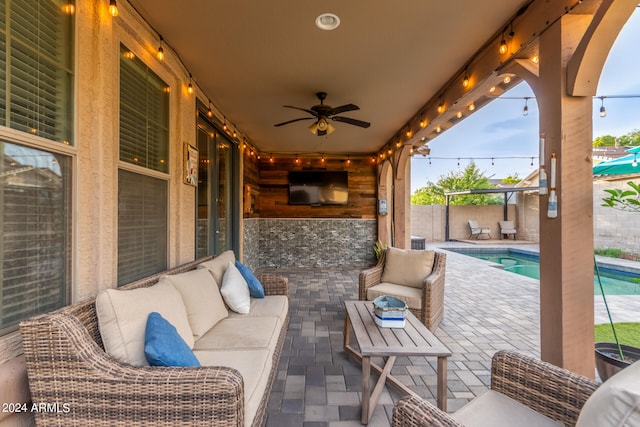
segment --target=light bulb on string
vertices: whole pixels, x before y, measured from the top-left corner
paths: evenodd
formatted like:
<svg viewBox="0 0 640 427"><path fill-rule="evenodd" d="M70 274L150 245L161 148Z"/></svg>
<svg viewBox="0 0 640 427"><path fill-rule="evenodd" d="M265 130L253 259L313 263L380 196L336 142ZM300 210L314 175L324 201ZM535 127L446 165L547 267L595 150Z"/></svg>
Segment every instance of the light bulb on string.
<svg viewBox="0 0 640 427"><path fill-rule="evenodd" d="M110 0L109 5L109 14L113 17L117 17L118 15L118 8L116 2L116 0Z"/></svg>
<svg viewBox="0 0 640 427"><path fill-rule="evenodd" d="M534 158L532 156L531 159L530 166L533 167L534 166L533 161Z"/></svg>
<svg viewBox="0 0 640 427"><path fill-rule="evenodd" d="M162 61L166 58L165 57L163 46L162 43L163 43L163 39L161 35L160 36L160 44L156 54L158 60Z"/></svg>
<svg viewBox="0 0 640 427"><path fill-rule="evenodd" d="M189 74L189 82L187 87L187 91L189 94L193 94L194 90L192 82L192 76L190 72Z"/></svg>
<svg viewBox="0 0 640 427"><path fill-rule="evenodd" d="M600 97L601 101L601 106L599 112L600 110L600 117L604 118L607 115L606 110L604 104L604 96L602 96Z"/></svg>
<svg viewBox="0 0 640 427"><path fill-rule="evenodd" d="M523 116L527 116L528 114L528 97L525 97L525 104L523 110Z"/></svg>
<svg viewBox="0 0 640 427"><path fill-rule="evenodd" d="M211 101L209 100L207 115L209 118L213 117L213 112L211 106Z"/></svg>
<svg viewBox="0 0 640 427"><path fill-rule="evenodd" d="M463 88L468 88L470 83L468 75L465 69L465 74L462 83Z"/></svg>
<svg viewBox="0 0 640 427"><path fill-rule="evenodd" d="M638 166L637 157L636 159L637 154L635 152L634 154L634 158L632 162L632 167L634 167L634 168Z"/></svg>
<svg viewBox="0 0 640 427"><path fill-rule="evenodd" d="M508 53L507 52L508 49L506 41L504 37L504 32L499 47L499 53L502 54Z"/></svg>
<svg viewBox="0 0 640 427"><path fill-rule="evenodd" d="M492 167L495 166L494 158L491 158L491 163Z"/></svg>

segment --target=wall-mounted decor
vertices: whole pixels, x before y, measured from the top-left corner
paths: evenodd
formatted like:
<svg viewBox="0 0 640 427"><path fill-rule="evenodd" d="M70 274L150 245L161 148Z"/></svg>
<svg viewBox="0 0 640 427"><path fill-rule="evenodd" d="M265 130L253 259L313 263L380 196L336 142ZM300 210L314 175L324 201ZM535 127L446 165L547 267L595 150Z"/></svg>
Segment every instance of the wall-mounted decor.
<svg viewBox="0 0 640 427"><path fill-rule="evenodd" d="M184 183L193 186L197 186L198 182L198 149L195 147L185 142L184 147Z"/></svg>

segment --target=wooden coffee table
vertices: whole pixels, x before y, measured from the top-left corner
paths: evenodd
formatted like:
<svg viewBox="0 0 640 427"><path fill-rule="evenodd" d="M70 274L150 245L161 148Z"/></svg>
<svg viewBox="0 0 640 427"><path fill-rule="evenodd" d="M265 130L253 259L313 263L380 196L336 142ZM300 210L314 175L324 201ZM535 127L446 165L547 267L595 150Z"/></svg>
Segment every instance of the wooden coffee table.
<svg viewBox="0 0 640 427"><path fill-rule="evenodd" d="M446 411L447 396L447 357L451 356L449 349L434 336L412 313L408 313L406 319L406 326L402 328L391 328L379 327L374 321L373 305L372 301L345 301L346 313L344 335L344 348L346 352L362 363L362 411L361 420L362 424L368 424L383 388L386 383L407 395L419 396L405 385L390 374L397 356L432 356L438 358L437 377L437 405L441 410ZM370 391L370 378L371 368L379 374L379 378L372 391ZM373 356L388 357L383 368L370 361ZM360 351L356 350L351 344L351 331L355 337Z"/></svg>

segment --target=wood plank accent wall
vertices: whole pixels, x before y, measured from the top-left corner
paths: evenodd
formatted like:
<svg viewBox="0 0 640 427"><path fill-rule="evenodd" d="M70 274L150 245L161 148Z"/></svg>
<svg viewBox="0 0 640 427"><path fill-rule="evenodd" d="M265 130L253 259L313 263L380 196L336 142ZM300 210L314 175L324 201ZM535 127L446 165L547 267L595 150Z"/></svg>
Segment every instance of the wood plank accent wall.
<svg viewBox="0 0 640 427"><path fill-rule="evenodd" d="M242 192L243 208L243 214L244 218L255 218L259 217L260 179L260 169L258 156L245 149L243 154L243 187Z"/></svg>
<svg viewBox="0 0 640 427"><path fill-rule="evenodd" d="M369 159L354 159L348 164L344 159L327 159L323 162L318 158L301 158L298 163L292 158L274 158L272 162L270 157L263 156L258 162L259 168L259 201L255 213L262 218L348 218L371 219L376 218L377 191L376 182L376 165L371 163ZM348 171L348 205L342 206L318 206L288 205L288 174L289 170L307 170ZM245 165L245 176L247 177L247 169ZM245 187L248 182L245 177Z"/></svg>

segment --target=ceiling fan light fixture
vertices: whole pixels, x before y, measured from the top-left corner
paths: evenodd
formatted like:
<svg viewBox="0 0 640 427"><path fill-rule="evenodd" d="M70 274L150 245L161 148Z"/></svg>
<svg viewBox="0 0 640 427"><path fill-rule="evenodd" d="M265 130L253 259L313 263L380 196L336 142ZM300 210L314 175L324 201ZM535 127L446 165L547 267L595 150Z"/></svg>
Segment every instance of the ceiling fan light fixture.
<svg viewBox="0 0 640 427"><path fill-rule="evenodd" d="M336 29L340 24L340 20L338 16L334 14L330 13L324 13L315 18L315 23L316 27L322 30L330 31Z"/></svg>

